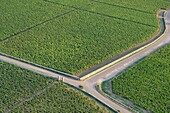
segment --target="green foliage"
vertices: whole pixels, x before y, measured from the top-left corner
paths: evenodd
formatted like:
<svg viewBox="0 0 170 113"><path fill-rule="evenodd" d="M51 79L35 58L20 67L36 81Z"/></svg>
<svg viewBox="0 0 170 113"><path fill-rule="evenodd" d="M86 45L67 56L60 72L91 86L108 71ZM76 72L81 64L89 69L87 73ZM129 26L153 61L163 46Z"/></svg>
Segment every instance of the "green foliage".
<svg viewBox="0 0 170 113"><path fill-rule="evenodd" d="M71 88L61 82L58 82L54 80L31 72L6 63L0 62L0 112L3 112L8 109L12 109L14 107L16 107L16 108L11 111L14 112L28 112L32 113L39 112L60 112L69 113L82 112L101 113L105 113L110 112L105 108L100 106L93 100L86 96L82 93ZM43 92L39 94L40 95L35 95L36 93L41 91ZM17 108L15 105L20 104L18 103L25 102L17 106ZM36 96L32 98L29 98L33 96L32 95ZM51 84L55 82L54 86ZM25 101L23 100L27 99L27 101L23 102ZM43 88L45 91L42 91ZM47 87L50 86L52 87Z"/></svg>
<svg viewBox="0 0 170 113"><path fill-rule="evenodd" d="M1 20L3 20L0 28L1 34L5 33L6 35L0 36L3 40L7 35L14 33L19 30L25 29L26 26L29 27L40 22L47 20L52 17L63 13L73 9L76 7L75 11L69 13L57 18L53 19L46 23L39 25L34 28L17 35L14 37L4 41L0 43L0 51L10 55L24 59L38 64L76 75L93 66L100 63L105 60L110 58L116 55L121 52L126 50L134 46L139 43L144 41L150 37L155 33L158 28L158 23L156 15L156 11L161 7L166 7L170 4L168 3L164 6L164 2L156 1L158 2L146 2L144 1L136 2L133 0L127 2L127 5L124 0L122 2L113 0L113 1L108 0L101 2L96 2L93 0L42 0L44 1L35 0L31 2L21 1L17 0L12 2L14 4L11 10L14 8L15 10L13 12L7 9L5 5L8 1L3 1L3 8L7 10ZM146 8L142 5L139 7L140 2L145 4L147 7L147 3L152 6L150 8ZM9 19L5 19L10 15ZM20 4L21 8L17 6ZM11 27L9 26L14 26L17 28ZM8 30L9 32L3 31ZM16 19L13 17L18 17ZM159 3L159 5L155 4ZM26 6L22 5L25 4Z"/></svg>
<svg viewBox="0 0 170 113"><path fill-rule="evenodd" d="M13 106L13 105L18 103L22 101L22 99L24 99L28 97L30 95L45 87L54 81L46 78L31 72L22 69L15 66L11 65L1 62L0 63L0 99L0 111L4 111L4 110Z"/></svg>
<svg viewBox="0 0 170 113"><path fill-rule="evenodd" d="M133 101L137 104L145 108L150 111L154 112L155 113L168 113L169 109L170 101L170 92L169 88L170 84L170 45L166 47L161 49L157 52L150 56L145 60L136 65L129 69L113 80L113 92Z"/></svg>
<svg viewBox="0 0 170 113"><path fill-rule="evenodd" d="M14 110L14 112L22 112L26 111L30 113L41 112L47 112L66 113L73 113L77 112L88 113L86 112L93 113L106 113L108 112L105 108L97 106L95 101L93 101L85 96L79 92L74 90L63 84L57 83L52 87L48 89L40 95L29 101L25 103L20 107L19 108Z"/></svg>
<svg viewBox="0 0 170 113"><path fill-rule="evenodd" d="M121 6L124 7L130 8L132 10L141 11L150 13L154 14L156 12L161 8L165 8L165 9L169 8L170 4L170 3L165 0L148 0L150 1L146 0L127 0L129 1L125 0L95 0L93 1L98 1L106 3L113 5L117 5L121 7Z"/></svg>
<svg viewBox="0 0 170 113"><path fill-rule="evenodd" d="M6 41L0 43L0 50L5 53L43 65L59 70L61 70L70 73L76 73L82 71L111 57L116 54L133 46L138 43L147 39L149 34L149 37L157 29L138 24L129 22L124 23L124 21L112 19L106 17L102 17L96 14L96 15L86 12L81 11L77 11L60 18L44 25L39 26L28 32ZM134 32L137 28L139 32ZM128 30L129 35L126 34ZM132 29L129 32L128 29Z"/></svg>
<svg viewBox="0 0 170 113"><path fill-rule="evenodd" d="M44 2L41 1L43 0L7 0L2 0L0 6L0 15L1 13L0 20L1 20L0 23L1 24L0 29L0 40L5 38L16 33L35 25L40 23L62 13L67 11L71 9L71 8L66 7L62 6L57 6L53 4L48 4Z"/></svg>

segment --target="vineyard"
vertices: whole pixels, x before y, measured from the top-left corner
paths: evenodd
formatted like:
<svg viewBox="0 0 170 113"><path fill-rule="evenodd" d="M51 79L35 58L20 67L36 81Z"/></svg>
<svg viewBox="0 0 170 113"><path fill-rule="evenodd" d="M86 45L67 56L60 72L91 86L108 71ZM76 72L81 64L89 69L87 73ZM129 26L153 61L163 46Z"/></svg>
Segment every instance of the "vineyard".
<svg viewBox="0 0 170 113"><path fill-rule="evenodd" d="M104 113L109 112L106 108L103 107L98 105L95 101L86 96L82 93L73 89L61 82L45 77L42 76L28 71L6 63L0 62L0 98L1 96L0 103L0 112L10 112L8 111L16 112L20 112L18 113L25 112L33 113L38 112L63 112L68 113L83 112L99 113L98 112Z"/></svg>
<svg viewBox="0 0 170 113"><path fill-rule="evenodd" d="M149 111L156 113L167 113L169 112L170 104L170 58L169 60L170 52L170 45L169 45L164 48L162 48L158 51L141 62L137 64L137 65L130 68L117 77L118 78L113 79L112 83L113 93L115 93L121 96L130 100Z"/></svg>
<svg viewBox="0 0 170 113"><path fill-rule="evenodd" d="M26 0L21 1L19 0L7 0L9 1L3 0L0 5L0 12L2 16L0 16L1 23L0 32L0 40L2 40L13 35L17 35L17 33L23 31L23 30L33 26L51 18L58 14L58 15L69 10L70 9L62 6L60 6L56 7L55 5L51 4L47 4L43 2L40 0L28 0L30 1Z"/></svg>
<svg viewBox="0 0 170 113"><path fill-rule="evenodd" d="M1 21L0 33L0 51L13 56L20 58L45 66L65 72L77 75L85 70L106 60L116 55L121 52L126 50L134 46L139 43L144 41L151 37L158 29L158 21L156 15L157 11L161 8L167 8L170 4L169 2L157 0L157 1L152 0L148 2L149 1L141 1L131 0L127 2L126 0L121 1L115 0L103 0L98 1L92 0L31 0L28 3L26 0L22 1L18 0L12 1L13 0L7 1L3 0L0 5L3 10L0 10L0 12L3 16L0 17Z"/></svg>

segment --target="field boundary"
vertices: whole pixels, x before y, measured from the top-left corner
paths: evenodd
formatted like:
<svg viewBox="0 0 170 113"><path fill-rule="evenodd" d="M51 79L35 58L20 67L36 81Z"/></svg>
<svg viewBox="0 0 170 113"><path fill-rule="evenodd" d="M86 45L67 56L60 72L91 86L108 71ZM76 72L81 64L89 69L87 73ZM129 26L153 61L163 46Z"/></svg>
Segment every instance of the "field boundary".
<svg viewBox="0 0 170 113"><path fill-rule="evenodd" d="M148 111L141 107L142 106L136 105L136 104L132 102L134 104L130 104L130 101L124 98L119 96L120 95L113 94L115 93L111 94L112 92L109 91L105 89L106 86L104 85L109 83L107 82L110 82L110 78L109 80L105 81L100 84L97 85L96 88L97 91L107 98L108 98L120 105L134 112L139 113L148 113ZM110 85L110 84L108 86L112 87ZM112 96L113 95L115 96Z"/></svg>
<svg viewBox="0 0 170 113"><path fill-rule="evenodd" d="M54 20L58 18L66 15L72 12L76 11L76 9L71 9L73 10L68 10L70 11L65 12L53 17L43 21L44 22L41 22L32 26L17 32L12 34L13 35L11 35L0 40L0 43L7 40L12 38L18 35L29 31L37 27L49 22Z"/></svg>
<svg viewBox="0 0 170 113"><path fill-rule="evenodd" d="M158 18L159 20L159 26L160 26L157 34L155 34L152 38L147 41L142 43L139 46L139 44L131 49L121 54L98 65L80 75L80 80L82 80L82 81L98 73L99 73L104 70L116 64L124 59L125 59L142 50L150 46L159 40L164 36L165 30L166 28L164 18ZM157 14L158 15L160 15L164 17L165 16L165 12L164 10L160 10Z"/></svg>
<svg viewBox="0 0 170 113"><path fill-rule="evenodd" d="M117 20L121 20L134 23L137 24L138 24L151 27L156 27L158 26L151 25L144 23L136 21L126 19L118 17L105 14L98 12L92 11L87 9L81 8L77 8L73 6L63 4L56 2L54 2L49 0L45 0L43 1L48 2L54 4L65 6L70 8L74 8L78 10L90 13L98 15L105 17L107 17ZM93 2L95 1L90 0Z"/></svg>
<svg viewBox="0 0 170 113"><path fill-rule="evenodd" d="M20 34L24 33L37 27L42 25L43 24L47 23L61 17L73 12L77 11L75 10L79 10L82 8L80 7L69 6L69 8L72 8L70 10L63 12L62 13L57 15L45 20L30 27L26 28L14 33L10 34L8 35L10 36L4 37L4 38L0 40L0 43L7 40L12 38ZM68 5L61 4L57 3L47 0L42 0L45 2L49 2L54 4L54 3L61 6L68 7ZM92 4L86 4L88 5L84 5L87 6Z"/></svg>
<svg viewBox="0 0 170 113"><path fill-rule="evenodd" d="M40 95L48 89L52 87L54 85L56 85L54 84L58 81L55 81L45 87L39 90L32 94L31 94L27 97L21 101L15 104L10 108L5 110L4 112L7 113L11 112L15 109L20 107L21 106L26 102L31 100L36 96Z"/></svg>
<svg viewBox="0 0 170 113"><path fill-rule="evenodd" d="M112 84L110 84L107 86L105 85L109 83L107 82L113 82L110 80L114 80L112 79L116 78L122 73L128 69L132 67L140 62L141 62L148 57L156 52L160 49L165 47L170 44L170 43L168 43L160 47L156 50L151 52L149 55L145 56L131 65L129 66L124 70L118 73L112 78L111 78L108 80L106 80L101 83L97 85L96 90L104 96L112 100L120 105L127 107L125 108L129 108L131 109L139 112L140 113L151 113L145 109L141 106L136 104L137 103L133 103L133 101L128 100L128 99L121 96L112 92L114 90L110 91L109 91L105 88L108 87L112 87ZM130 103L132 102L133 104Z"/></svg>
<svg viewBox="0 0 170 113"><path fill-rule="evenodd" d="M85 91L84 90L74 86L70 84L63 82L66 84L74 89L75 89L83 93L87 96L94 100L98 103L105 107L114 113L119 113L119 111L115 109L112 108L103 102L96 98L91 94Z"/></svg>
<svg viewBox="0 0 170 113"><path fill-rule="evenodd" d="M4 53L0 52L0 55L13 59L24 63L29 64L33 66L41 68L51 72L55 72L54 73L62 75L76 80L80 80L78 79L80 78L74 75L69 74L61 71L57 70L47 67L34 63L26 60L22 59L9 55L8 55Z"/></svg>
<svg viewBox="0 0 170 113"><path fill-rule="evenodd" d="M161 34L163 37L163 34L165 30L166 26L165 25L164 19L162 18L160 18L159 21L159 25L160 25L158 33L152 38L145 42L140 44L139 46L139 44L133 48L122 53L116 56L113 56L113 58L105 61L102 63L95 66L87 71L86 71L78 76L77 76L64 72L51 68L38 64L25 60L24 59L15 57L4 53L0 52L0 55L16 60L32 65L38 67L55 73L58 74L71 78L77 80L81 80L81 81L86 79L102 71L119 62L124 59L129 57L137 52L138 52L151 45L160 39L161 39ZM163 11L161 15L164 16L165 11L164 13ZM159 13L161 12L160 10Z"/></svg>
<svg viewBox="0 0 170 113"><path fill-rule="evenodd" d="M148 111L140 105L137 104L132 101L131 101L128 99L123 97L118 94L113 93L112 90L113 92L112 85L112 81L115 77L116 78L122 73L128 69L132 67L140 62L141 62L148 57L156 52L162 48L163 48L170 44L170 43L165 43L167 44L160 46L162 47L159 47L155 50L151 52L146 56L142 57L142 58L135 62L131 65L129 66L124 70L116 74L114 77L107 80L105 80L99 84L97 85L96 90L104 96L114 101L115 103L116 101L119 105L126 106L124 107L129 108L137 112L138 113L150 113L150 111ZM165 10L164 14L166 15L167 12ZM108 89L109 86L112 89Z"/></svg>
<svg viewBox="0 0 170 113"><path fill-rule="evenodd" d="M116 7L122 8L126 9L140 12L150 14L155 14L147 11L146 11L138 9L133 8L131 7L127 7L116 4L109 3L101 1L93 0L89 0L91 1L102 4L111 6Z"/></svg>
<svg viewBox="0 0 170 113"><path fill-rule="evenodd" d="M141 113L142 112L138 109L134 109L130 106L129 106L124 103L123 103L117 99L112 97L108 94L103 91L103 88L101 82L99 85L98 83L95 87L98 92L105 97L113 101L119 105L133 112L137 113Z"/></svg>

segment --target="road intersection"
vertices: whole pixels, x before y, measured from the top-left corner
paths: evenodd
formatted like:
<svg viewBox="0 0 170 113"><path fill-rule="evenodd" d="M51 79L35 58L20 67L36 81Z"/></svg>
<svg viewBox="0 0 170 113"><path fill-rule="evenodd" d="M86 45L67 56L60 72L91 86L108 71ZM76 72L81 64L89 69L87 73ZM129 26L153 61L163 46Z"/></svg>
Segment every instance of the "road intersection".
<svg viewBox="0 0 170 113"><path fill-rule="evenodd" d="M130 66L134 64L134 63L147 56L162 46L167 44L170 43L170 9L169 9L166 14L165 21L166 26L166 30L163 36L157 41L151 45L136 53L127 58L122 60L114 65L98 73L94 76L90 77L83 81L76 80L53 72L47 70L40 67L37 67L33 65L20 61L14 59L1 55L0 56L0 60L13 64L18 66L35 72L43 75L55 78L60 78L64 79L64 82L68 84L72 85L76 87L80 87L78 86L81 85L83 86L83 90L92 95L99 100L104 103L108 106L114 109L116 109L123 113L129 113L133 111L130 111L124 107L114 102L108 98L99 93L96 89L95 86L100 83L104 81L108 80L114 77L120 72L124 70Z"/></svg>

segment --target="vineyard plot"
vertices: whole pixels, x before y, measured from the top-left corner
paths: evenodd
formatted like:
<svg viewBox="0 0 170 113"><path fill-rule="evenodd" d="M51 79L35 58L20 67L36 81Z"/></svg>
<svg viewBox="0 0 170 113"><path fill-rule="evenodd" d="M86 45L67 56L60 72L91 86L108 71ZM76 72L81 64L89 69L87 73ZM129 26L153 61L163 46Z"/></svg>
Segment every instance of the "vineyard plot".
<svg viewBox="0 0 170 113"><path fill-rule="evenodd" d="M111 58L116 55L126 50L135 46L135 45L148 39L155 33L158 31L158 20L156 16L157 11L161 8L167 8L170 4L163 1L152 1L148 3L147 1L136 1L132 0L129 2L123 0L122 2L113 0L113 1L108 0L104 1L90 0L41 0L32 1L28 2L24 0L24 3L18 0L9 2L5 1L1 4L3 9L8 10L2 13L1 21L3 20L0 28L1 34L0 39L6 38L12 34L13 38L10 38L1 42L0 43L0 51L7 54L29 61L61 71L76 75L79 75L86 70L106 60ZM10 7L13 2L14 6L10 8L6 8L5 5L9 4ZM142 4L147 6L150 5L150 7L146 8ZM18 7L19 4L22 7ZM56 16L61 15L63 16Z"/></svg>
<svg viewBox="0 0 170 113"><path fill-rule="evenodd" d="M68 113L75 112L99 112L104 113L111 112L104 108L105 107L99 105L97 102L86 96L82 93L76 90L71 88L63 83L34 73L7 63L0 62L0 98L0 112L31 112L29 113L36 112L70 112Z"/></svg>
<svg viewBox="0 0 170 113"><path fill-rule="evenodd" d="M153 34L156 29L143 25L135 23L129 22L125 22L122 20L116 20L118 19L104 17L100 15L82 11L77 10L77 11L70 13L51 22L44 25L39 26L23 34L9 40L0 43L0 50L3 52L11 55L17 57L39 64L62 71L73 74L79 73L88 68L96 64L98 64L104 60L108 59L122 51L134 46L138 43L145 40ZM126 30L130 29L132 30L128 31L129 35L128 36ZM137 28L138 32L134 32Z"/></svg>
<svg viewBox="0 0 170 113"><path fill-rule="evenodd" d="M30 95L42 89L53 82L53 80L49 79L46 78L36 74L22 69L15 66L4 63L0 61L0 97L1 97L0 102L0 111L5 111L5 110L10 108L14 105L21 102L22 100L27 98Z"/></svg>
<svg viewBox="0 0 170 113"><path fill-rule="evenodd" d="M9 1L2 0L0 6L0 14L1 12L0 21L1 19L0 24L1 24L0 29L0 40L2 40L6 38L16 34L20 32L33 26L35 26L40 23L53 17L57 15L59 15L72 9L63 6L59 6L46 4L46 3L39 0L30 0L29 2L26 0L21 1L19 0L7 0Z"/></svg>
<svg viewBox="0 0 170 113"><path fill-rule="evenodd" d="M126 98L143 107L147 110L156 113L168 113L169 109L170 101L170 90L169 92L170 86L170 58L169 60L170 54L170 45L169 45L164 48L162 48L157 52L145 59L145 60L130 68L128 70L121 74L116 78L112 80L113 84L112 83L113 92Z"/></svg>

